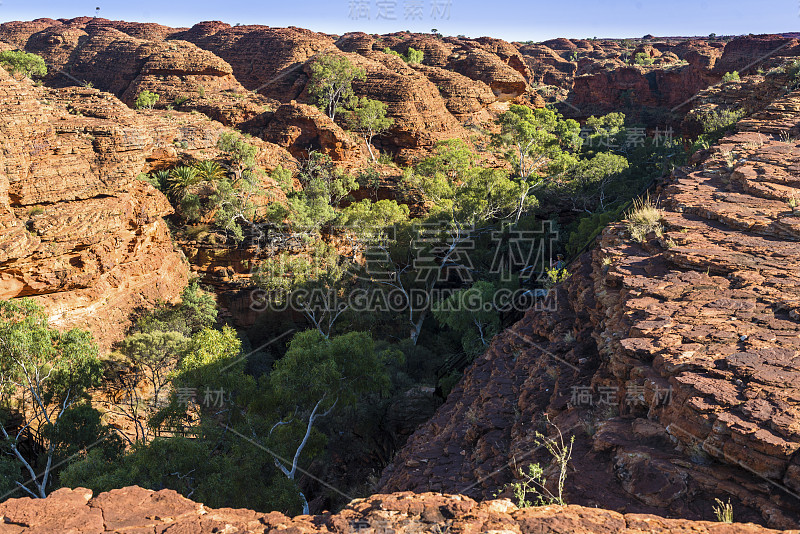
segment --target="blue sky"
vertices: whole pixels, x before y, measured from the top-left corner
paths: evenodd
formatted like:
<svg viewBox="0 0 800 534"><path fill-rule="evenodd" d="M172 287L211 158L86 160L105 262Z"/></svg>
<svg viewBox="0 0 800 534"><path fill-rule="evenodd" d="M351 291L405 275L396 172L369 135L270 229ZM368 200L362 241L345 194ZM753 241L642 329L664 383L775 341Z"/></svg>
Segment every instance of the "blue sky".
<svg viewBox="0 0 800 534"><path fill-rule="evenodd" d="M111 19L160 23L173 26L189 26L202 20L219 20L230 23L259 24L280 27L292 25L330 33L353 31L380 33L404 30L429 31L434 27L446 35L491 36L514 40L543 40L560 36L577 38L596 37L640 37L649 33L655 35L689 35L765 33L800 31L800 0L567 0L526 1L522 0L270 0L254 1L232 0L130 0L123 2L99 0L1 0L0 5L0 21L27 20L40 17L56 18L94 15L98 6L100 16Z"/></svg>

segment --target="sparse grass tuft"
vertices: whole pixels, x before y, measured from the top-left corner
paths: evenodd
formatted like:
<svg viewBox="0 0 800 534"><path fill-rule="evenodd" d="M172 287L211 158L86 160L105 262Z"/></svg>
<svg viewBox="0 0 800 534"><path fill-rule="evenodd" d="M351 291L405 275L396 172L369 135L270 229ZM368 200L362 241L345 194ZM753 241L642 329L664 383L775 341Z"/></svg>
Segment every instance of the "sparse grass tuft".
<svg viewBox="0 0 800 534"><path fill-rule="evenodd" d="M799 206L800 208L800 203L796 197L792 196L787 200L787 204L794 214L797 214L799 210L800 212Z"/></svg>
<svg viewBox="0 0 800 534"><path fill-rule="evenodd" d="M729 523L733 523L733 507L728 499L728 503L723 503L720 499L716 498L715 499L717 506L714 506L713 510L718 522Z"/></svg>
<svg viewBox="0 0 800 534"><path fill-rule="evenodd" d="M726 165L728 170L731 171L734 169L736 158L736 154L732 151L723 151L722 154L725 160Z"/></svg>
<svg viewBox="0 0 800 534"><path fill-rule="evenodd" d="M663 227L660 221L663 213L656 205L649 194L639 199L634 199L632 208L626 215L627 222L626 225L628 230L635 241L643 242L647 234L654 231L657 237L663 236Z"/></svg>

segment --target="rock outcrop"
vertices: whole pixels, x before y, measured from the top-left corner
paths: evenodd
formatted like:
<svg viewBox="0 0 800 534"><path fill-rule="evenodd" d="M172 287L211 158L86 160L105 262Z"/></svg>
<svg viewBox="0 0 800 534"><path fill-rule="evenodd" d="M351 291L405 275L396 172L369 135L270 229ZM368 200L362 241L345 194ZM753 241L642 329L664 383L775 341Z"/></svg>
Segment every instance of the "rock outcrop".
<svg viewBox="0 0 800 534"><path fill-rule="evenodd" d="M544 412L564 433L577 436L567 488L568 502L629 512L650 513L709 520L715 498L730 498L739 518L778 528L796 528L800 519L800 333L800 213L790 199L800 197L800 143L781 141L778 134L800 119L800 91L777 100L739 125L740 132L722 140L696 168L677 169L658 194L663 200L663 235L650 234L644 243L633 242L624 224L612 225L602 233L599 247L569 268L574 274L559 291L555 311L527 313L524 319L495 339L490 350L473 364L432 420L414 435L382 477L381 491L441 491L487 498L514 478L511 466L550 460L537 444L536 432L553 435L554 429L541 421Z"/></svg>
<svg viewBox="0 0 800 534"><path fill-rule="evenodd" d="M46 306L52 323L59 327L79 326L93 331L102 345L106 345L127 321L127 316L136 306L176 297L187 280L188 268L173 246L163 216L173 211L163 194L135 177L155 148L148 130L152 125L134 124L131 111L118 101L107 108L114 119L73 115L46 93L25 82L18 82L0 69L1 135L3 147L0 186L0 200L4 213L0 236L0 298L33 297ZM116 100L91 89L72 91L69 100L80 101L83 97Z"/></svg>
<svg viewBox="0 0 800 534"><path fill-rule="evenodd" d="M280 106L270 117L265 128L259 135L264 139L286 149L296 158L307 158L311 151L317 151L330 156L332 160L339 162L350 159L358 163L365 163L364 154L359 154L358 148L359 144L339 126L317 108L309 105L292 102Z"/></svg>
<svg viewBox="0 0 800 534"><path fill-rule="evenodd" d="M92 88L73 87L54 89L33 86L29 81L17 81L0 69L0 115L3 119L0 129L3 151L0 161L0 298L31 297L44 305L54 326L89 328L103 349L122 337L133 309L177 297L186 282L189 269L182 252L175 246L163 217L172 213L172 208L162 193L138 178L138 174L196 158L219 158L216 142L224 126L201 115L175 112L131 110L112 95ZM258 160L267 169L294 161L287 152L274 144L253 140L260 149Z"/></svg>
<svg viewBox="0 0 800 534"><path fill-rule="evenodd" d="M751 35L734 39L725 45L722 55L713 66L720 75L729 72L738 71L742 74L751 74L760 67L762 62L771 58L800 55L800 41L795 38L791 38L774 35L763 35L755 36Z"/></svg>
<svg viewBox="0 0 800 534"><path fill-rule="evenodd" d="M92 534L131 532L263 533L334 534L392 532L402 533L435 532L549 534L572 532L591 534L634 534L676 532L692 532L698 534L769 534L779 532L747 524L726 524L667 519L650 515L624 514L577 506L553 506L519 509L506 499L479 503L459 495L397 493L354 500L340 512L290 518L279 512L261 513L243 509L212 509L182 497L172 490L151 491L134 486L92 496L92 491L81 488L56 490L45 499L12 499L0 504L0 528L7 534L37 533Z"/></svg>
<svg viewBox="0 0 800 534"><path fill-rule="evenodd" d="M139 93L146 90L159 94L156 108L174 107L185 110L196 109L229 126L238 126L263 112L265 107L272 104L271 100L246 90L234 76L232 67L220 57L193 44L179 39L164 39L175 30L164 26L110 21L103 19L72 19L65 22L58 21L42 29L42 24L24 26L0 24L0 33L15 43L22 43L23 48L44 58L48 65L49 72L45 80L49 85L59 87L86 84L112 93L132 107ZM31 32L26 38L23 30Z"/></svg>

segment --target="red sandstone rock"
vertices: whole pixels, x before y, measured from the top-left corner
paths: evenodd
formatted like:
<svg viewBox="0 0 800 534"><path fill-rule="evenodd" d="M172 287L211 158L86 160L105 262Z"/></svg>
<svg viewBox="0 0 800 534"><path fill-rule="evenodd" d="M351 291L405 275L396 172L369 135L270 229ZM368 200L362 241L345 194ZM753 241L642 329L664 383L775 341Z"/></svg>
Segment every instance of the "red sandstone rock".
<svg viewBox="0 0 800 534"><path fill-rule="evenodd" d="M762 35L758 36L745 36L734 39L727 43L721 56L716 62L714 66L715 71L721 75L727 72L740 71L740 74L751 74L762 65L763 61L776 57L797 56L800 52L800 43L797 39L793 39L772 35Z"/></svg>
<svg viewBox="0 0 800 534"><path fill-rule="evenodd" d="M217 158L216 142L223 126L197 115L158 111L133 111L110 94L87 88L47 89L16 81L0 70L0 98L2 102L0 132L5 152L0 165L0 298L33 297L44 305L54 326L89 328L104 349L120 338L129 322L129 313L137 307L175 298L187 281L188 267L180 252L175 249L163 217L173 211L165 197L148 184L137 179L137 174L180 162L180 157ZM259 162L269 170L280 164L289 167L294 160L283 148L253 139L260 149Z"/></svg>
<svg viewBox="0 0 800 534"><path fill-rule="evenodd" d="M311 150L316 150L331 157L333 161L354 160L365 163L365 155L359 152L360 145L326 115L317 108L312 106L293 102L279 107L270 118L267 126L261 135L266 140L287 149L296 158L307 158Z"/></svg>
<svg viewBox="0 0 800 534"><path fill-rule="evenodd" d="M243 509L212 509L184 498L172 490L151 491L134 486L110 491L91 498L91 491L82 488L57 490L42 500L26 498L9 500L0 504L0 529L7 534L36 533L93 534L129 532L266 533L291 532L300 534L327 533L343 534L356 531L377 532L458 532L467 533L492 532L535 533L634 534L676 532L690 532L698 534L767 534L779 532L748 524L730 524L667 519L651 515L625 514L577 506L553 506L519 509L506 499L479 503L459 495L395 493L354 500L338 513L290 518L278 512L261 513Z"/></svg>

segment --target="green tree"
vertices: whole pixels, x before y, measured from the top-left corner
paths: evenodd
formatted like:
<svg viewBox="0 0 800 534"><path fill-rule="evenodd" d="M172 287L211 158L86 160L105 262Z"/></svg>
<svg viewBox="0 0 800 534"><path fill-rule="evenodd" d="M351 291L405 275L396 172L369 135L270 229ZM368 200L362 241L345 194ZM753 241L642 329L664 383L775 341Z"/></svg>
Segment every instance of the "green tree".
<svg viewBox="0 0 800 534"><path fill-rule="evenodd" d="M41 438L45 441L54 445L53 465L66 465L84 458L89 450L97 449L97 453L107 458L117 457L122 451L124 447L124 443L119 434L101 422L101 413L91 406L89 402L76 403L64 412L56 425L46 423L40 429ZM58 472L57 477L60 483L63 469Z"/></svg>
<svg viewBox="0 0 800 534"><path fill-rule="evenodd" d="M372 141L374 136L382 134L394 123L394 119L386 117L387 108L386 104L380 101L363 97L355 100L349 121L351 129L359 133L364 140L373 162L376 162L376 158L372 148Z"/></svg>
<svg viewBox="0 0 800 534"><path fill-rule="evenodd" d="M4 51L0 53L0 65L14 75L21 75L30 78L35 77L44 77L47 73L47 68L44 60L38 55L21 51Z"/></svg>
<svg viewBox="0 0 800 534"><path fill-rule="evenodd" d="M359 202L352 203L341 211L339 218L339 224L357 233L368 237L372 237L382 233L388 227L409 220L409 209L407 205L398 203L393 200L382 200L375 202L365 199Z"/></svg>
<svg viewBox="0 0 800 534"><path fill-rule="evenodd" d="M476 157L463 140L454 139L438 142L431 156L421 161L412 172L406 172L404 179L406 186L420 191L425 199L431 202L431 214L436 215L445 215L452 220L467 225L472 225L498 218L506 218L517 209L520 192L520 185L511 180L505 171L476 166ZM525 209L535 207L535 198L529 197L523 202Z"/></svg>
<svg viewBox="0 0 800 534"><path fill-rule="evenodd" d="M608 207L608 201L617 199L609 199L609 187L621 174L629 168L628 160L623 156L606 152L594 154L594 157L580 160L567 175L565 180L559 189L561 194L569 198L572 204L572 210L592 213L597 209L604 212Z"/></svg>
<svg viewBox="0 0 800 534"><path fill-rule="evenodd" d="M112 391L113 399L112 412L129 420L135 432L132 442L147 442L152 436L153 430L148 424L148 420L166 401L166 392L171 379L170 375L190 341L180 333L175 331L156 331L132 334L118 344L117 349L124 358L123 363L125 370L118 374L118 378Z"/></svg>
<svg viewBox="0 0 800 534"><path fill-rule="evenodd" d="M302 186L302 190L296 191L287 183L284 189L287 197L287 210L272 206L270 217L275 223L287 218L291 227L298 231L314 234L334 220L343 201L348 198L351 191L358 189L359 185L356 177L339 169L327 155L312 151L307 159L301 160L300 171L296 177Z"/></svg>
<svg viewBox="0 0 800 534"><path fill-rule="evenodd" d="M648 66L654 64L654 59L644 52L641 52L634 55L634 63L637 65Z"/></svg>
<svg viewBox="0 0 800 534"><path fill-rule="evenodd" d="M138 317L130 334L142 332L146 333L155 332L177 332L186 337L190 336L205 328L213 326L217 318L217 313L216 303L212 294L204 290L200 286L197 278L193 278L182 291L180 304L174 306L162 303Z"/></svg>
<svg viewBox="0 0 800 534"><path fill-rule="evenodd" d="M232 174L234 181L237 182L248 174L254 174L256 165L255 159L258 153L258 148L254 145L247 141L251 136L239 134L235 132L225 132L220 135L217 144L217 148L227 156L230 162L229 170Z"/></svg>
<svg viewBox="0 0 800 534"><path fill-rule="evenodd" d="M403 59L406 63L411 64L418 64L422 62L424 57L424 53L422 51L414 49L413 47L410 47L404 56L388 47L383 49L384 53L397 56Z"/></svg>
<svg viewBox="0 0 800 534"><path fill-rule="evenodd" d="M315 98L318 104L328 115L334 121L336 115L354 96L352 86L353 80L365 80L365 70L354 66L346 56L333 54L326 54L315 60L311 65L311 77L308 90L311 96Z"/></svg>
<svg viewBox="0 0 800 534"><path fill-rule="evenodd" d="M493 336L500 332L500 315L493 302L497 287L489 281L477 281L469 288L455 291L435 308L433 314L439 322L446 325L457 332L462 336L462 345L465 352L473 358L485 352Z"/></svg>
<svg viewBox="0 0 800 534"><path fill-rule="evenodd" d="M528 207L530 193L537 188L563 175L577 163L577 158L572 154L581 147L580 126L576 121L569 119L565 120L555 111L547 108L537 109L512 104L509 109L499 117L500 133L495 135L493 140L496 145L506 148L506 156L514 167L519 179L520 187L515 218L517 222Z"/></svg>
<svg viewBox="0 0 800 534"><path fill-rule="evenodd" d="M61 419L69 409L86 398L86 391L100 384L102 369L97 354L97 348L88 332L77 330L60 332L48 326L47 318L42 308L27 298L16 301L0 301L0 406L8 411L12 406L22 415L23 423L12 437L0 423L0 429L12 454L21 462L30 477L24 484L18 480L17 485L32 496L42 498L46 496L53 472L53 460L58 444L53 441L42 443L44 463L41 473L37 474L33 463L18 448L18 440L29 429L51 428L50 433L61 430L60 426L68 419ZM28 489L27 484L33 484L35 490Z"/></svg>
<svg viewBox="0 0 800 534"><path fill-rule="evenodd" d="M227 179L223 179L217 182L214 192L211 196L210 201L211 208L216 210L214 214L215 223L218 227L231 233L235 241L240 242L244 239L244 226L254 228L259 217L259 207L255 199L265 194L259 176L253 173L246 173L244 178L235 183Z"/></svg>
<svg viewBox="0 0 800 534"><path fill-rule="evenodd" d="M269 383L277 401L282 408L283 417L272 426L267 437L276 467L290 480L295 480L299 462L312 434L314 424L319 418L327 416L337 407L353 406L360 398L371 393L386 393L391 385L382 353L377 353L370 334L365 332L352 332L328 339L314 329L296 334L290 343L286 355L278 361L269 377ZM303 514L309 514L308 504L304 493L298 490L303 506ZM288 435L299 436L300 441L291 444L284 438Z"/></svg>
<svg viewBox="0 0 800 534"><path fill-rule="evenodd" d="M417 64L422 63L424 57L424 53L420 50L414 49L413 47L409 47L409 48L404 59L407 63L412 64Z"/></svg>
<svg viewBox="0 0 800 534"><path fill-rule="evenodd" d="M620 134L624 131L625 114L618 112L613 112L599 117L591 116L585 121L585 127L590 130L587 139L587 143L589 147L608 145L620 145Z"/></svg>
<svg viewBox="0 0 800 534"><path fill-rule="evenodd" d="M723 76L721 81L724 83L732 81L740 81L740 76L737 70L732 72L726 72Z"/></svg>
<svg viewBox="0 0 800 534"><path fill-rule="evenodd" d="M146 444L137 444L118 457L109 457L96 449L91 449L84 459L70 464L60 475L60 481L67 487L87 487L98 493L133 485L156 490L167 488L175 490L184 496L214 507L231 507L282 511L286 513L297 513L301 507L295 485L274 467L271 457L245 439L215 425L204 425L197 437L159 437Z"/></svg>
<svg viewBox="0 0 800 534"><path fill-rule="evenodd" d="M381 184L381 174L373 167L366 167L368 168L361 169L358 174L356 179L359 186L367 188L371 190L374 197L375 197L376 201Z"/></svg>
<svg viewBox="0 0 800 534"><path fill-rule="evenodd" d="M205 328L191 337L184 351L183 356L178 367L175 381L177 385L201 390L206 387L224 387L230 391L237 389L242 385L237 383L242 377L244 359L240 359L241 351L241 342L235 330L226 324L221 330L209 328Z"/></svg>
<svg viewBox="0 0 800 534"><path fill-rule="evenodd" d="M144 90L137 95L134 105L135 109L153 109L153 108L160 98L159 94L152 92L148 90Z"/></svg>

